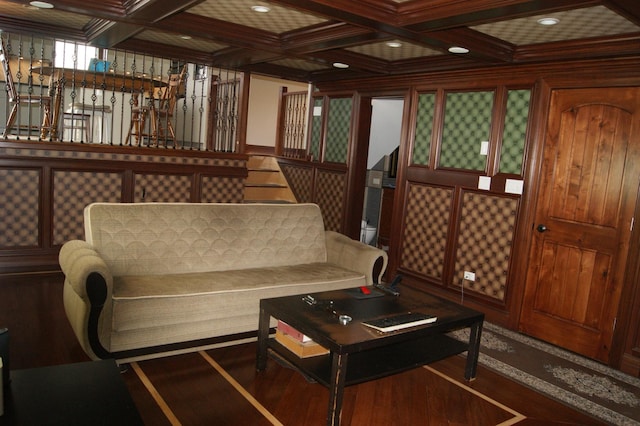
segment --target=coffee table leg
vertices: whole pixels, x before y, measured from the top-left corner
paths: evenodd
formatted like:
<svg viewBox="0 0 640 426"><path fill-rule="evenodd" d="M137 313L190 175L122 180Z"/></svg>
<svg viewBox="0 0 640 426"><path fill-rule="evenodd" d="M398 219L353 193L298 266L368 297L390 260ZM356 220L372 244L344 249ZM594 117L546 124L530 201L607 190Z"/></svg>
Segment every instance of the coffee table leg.
<svg viewBox="0 0 640 426"><path fill-rule="evenodd" d="M267 351L268 347L270 314L261 306L260 307L259 326L258 333L256 365L258 371L262 371L266 368L267 362Z"/></svg>
<svg viewBox="0 0 640 426"><path fill-rule="evenodd" d="M470 330L469 344L466 364L465 371L465 380L471 380L475 379L479 354L481 336L483 321L481 320L471 325Z"/></svg>
<svg viewBox="0 0 640 426"><path fill-rule="evenodd" d="M346 371L348 358L348 354L342 354L332 353L332 369L331 384L329 389L330 395L328 414L327 421L327 425L334 426L338 426L340 422L341 413L346 376Z"/></svg>

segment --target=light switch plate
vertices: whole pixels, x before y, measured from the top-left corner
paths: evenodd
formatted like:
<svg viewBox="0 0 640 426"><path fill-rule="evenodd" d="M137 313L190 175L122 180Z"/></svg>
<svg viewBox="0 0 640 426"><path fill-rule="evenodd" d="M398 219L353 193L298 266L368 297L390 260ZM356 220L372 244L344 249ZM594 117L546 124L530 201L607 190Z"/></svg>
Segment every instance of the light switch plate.
<svg viewBox="0 0 640 426"><path fill-rule="evenodd" d="M488 155L489 143L488 141L483 141L481 142L480 151L480 155Z"/></svg>

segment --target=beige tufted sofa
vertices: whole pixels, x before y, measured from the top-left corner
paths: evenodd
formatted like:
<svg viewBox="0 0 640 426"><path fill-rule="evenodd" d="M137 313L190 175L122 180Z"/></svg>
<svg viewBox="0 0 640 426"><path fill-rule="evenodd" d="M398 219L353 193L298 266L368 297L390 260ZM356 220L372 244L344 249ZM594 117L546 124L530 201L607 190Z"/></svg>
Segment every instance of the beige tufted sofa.
<svg viewBox="0 0 640 426"><path fill-rule="evenodd" d="M325 231L319 207L313 204L289 204L96 203L86 207L84 213L86 240L69 241L60 249L59 262L65 275L64 304L67 316L82 347L92 359L107 358L125 359L201 346L223 336L235 336L258 330L259 299L352 287L379 282L387 263L386 253L331 231Z"/></svg>

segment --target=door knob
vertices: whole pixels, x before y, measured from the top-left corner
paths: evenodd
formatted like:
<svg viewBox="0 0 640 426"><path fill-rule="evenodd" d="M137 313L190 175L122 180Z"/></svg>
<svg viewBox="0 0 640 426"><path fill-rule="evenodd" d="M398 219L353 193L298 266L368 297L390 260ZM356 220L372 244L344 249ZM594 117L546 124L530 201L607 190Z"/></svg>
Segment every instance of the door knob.
<svg viewBox="0 0 640 426"><path fill-rule="evenodd" d="M537 229L538 232L542 233L548 230L548 229L545 225L541 224L539 224L536 229Z"/></svg>

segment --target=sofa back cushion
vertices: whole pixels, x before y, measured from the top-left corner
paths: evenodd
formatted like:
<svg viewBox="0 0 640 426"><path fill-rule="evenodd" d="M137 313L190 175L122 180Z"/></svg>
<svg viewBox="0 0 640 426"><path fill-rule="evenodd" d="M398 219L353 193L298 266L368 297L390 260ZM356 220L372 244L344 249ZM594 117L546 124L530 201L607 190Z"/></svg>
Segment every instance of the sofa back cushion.
<svg viewBox="0 0 640 426"><path fill-rule="evenodd" d="M86 239L103 258L115 276L183 273L255 268L259 267L293 265L316 262L325 262L327 258L323 220L318 206L314 204L227 204L183 203L95 203L86 207L84 213Z"/></svg>

